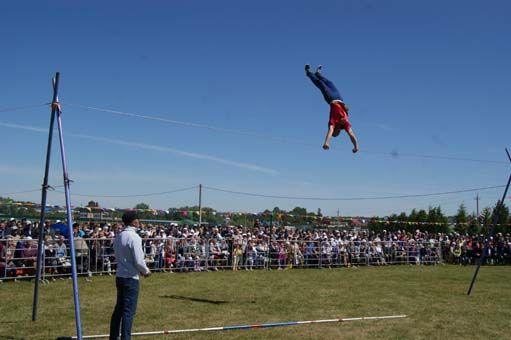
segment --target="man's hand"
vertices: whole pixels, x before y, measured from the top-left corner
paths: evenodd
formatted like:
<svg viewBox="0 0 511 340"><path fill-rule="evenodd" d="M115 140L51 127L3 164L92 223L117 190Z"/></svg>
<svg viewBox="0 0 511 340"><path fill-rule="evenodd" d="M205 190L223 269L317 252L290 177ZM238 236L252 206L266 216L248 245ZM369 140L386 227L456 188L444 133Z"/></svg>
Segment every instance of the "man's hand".
<svg viewBox="0 0 511 340"><path fill-rule="evenodd" d="M329 145L328 144L324 144L323 147L324 150L329 150Z"/></svg>
<svg viewBox="0 0 511 340"><path fill-rule="evenodd" d="M357 153L359 149L355 147L355 148L352 149L353 154L354 153Z"/></svg>
<svg viewBox="0 0 511 340"><path fill-rule="evenodd" d="M150 271L147 272L142 275L147 278L148 277L152 274L151 273Z"/></svg>

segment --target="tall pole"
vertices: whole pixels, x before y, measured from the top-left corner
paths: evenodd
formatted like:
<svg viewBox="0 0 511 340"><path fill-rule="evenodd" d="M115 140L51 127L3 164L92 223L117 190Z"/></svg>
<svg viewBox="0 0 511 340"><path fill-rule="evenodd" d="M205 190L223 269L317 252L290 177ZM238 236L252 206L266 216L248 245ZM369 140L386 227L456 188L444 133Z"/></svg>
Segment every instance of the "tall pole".
<svg viewBox="0 0 511 340"><path fill-rule="evenodd" d="M47 192L49 188L48 181L51 156L52 143L56 106L52 104L57 101L58 96L59 76L58 72L53 80L53 94L50 118L50 122L47 146L44 178L42 186L41 209L39 225L38 244L36 267L36 276L34 290L32 314L32 321L35 321L37 317L37 311L39 295L39 286L41 278L42 261L44 254L44 244L43 246L45 227L45 219L47 196Z"/></svg>
<svg viewBox="0 0 511 340"><path fill-rule="evenodd" d="M488 239L492 236L494 232L494 228L498 221L502 207L504 206L504 201L507 195L508 190L511 183L511 174L510 174L504 193L502 199L498 202L494 212L492 223L489 234L484 243L483 253L482 253L478 263L469 288L467 295L470 295L481 265L484 261L486 257L486 254L488 250ZM505 150L511 163L511 156L506 148Z"/></svg>
<svg viewBox="0 0 511 340"><path fill-rule="evenodd" d="M476 217L479 218L479 196L477 193L476 200Z"/></svg>
<svg viewBox="0 0 511 340"><path fill-rule="evenodd" d="M272 209L270 216L270 231L268 249L268 270L271 270L271 252L272 238L273 220L273 216L274 212Z"/></svg>
<svg viewBox="0 0 511 340"><path fill-rule="evenodd" d="M56 107L58 129L61 154L63 177L65 193L67 218L68 226L70 251L71 255L71 262L74 304L75 310L75 319L77 335L77 339L82 340L82 333L79 296L78 289L78 283L76 263L75 248L73 230L73 223L71 207L70 192L70 180L68 175L64 143L63 129L62 124L62 113L58 99L54 104Z"/></svg>
<svg viewBox="0 0 511 340"><path fill-rule="evenodd" d="M202 184L199 184L199 228L201 227L202 223Z"/></svg>

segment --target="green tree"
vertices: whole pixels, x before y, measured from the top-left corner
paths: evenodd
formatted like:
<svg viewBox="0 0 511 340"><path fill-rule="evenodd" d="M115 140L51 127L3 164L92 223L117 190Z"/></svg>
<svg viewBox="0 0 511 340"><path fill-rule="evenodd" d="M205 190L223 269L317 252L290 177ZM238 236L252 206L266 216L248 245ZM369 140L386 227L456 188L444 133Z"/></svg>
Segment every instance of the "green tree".
<svg viewBox="0 0 511 340"><path fill-rule="evenodd" d="M497 208L500 203L500 200L495 206L493 209L493 213L494 217L497 214L496 223L497 223L494 230L495 233L504 232L506 232L507 227L506 224L508 223L510 214L509 212L509 208L504 204L503 203L501 207L499 212L498 210L498 215L497 212Z"/></svg>
<svg viewBox="0 0 511 340"><path fill-rule="evenodd" d="M456 222L455 229L456 231L463 234L467 232L468 228L468 218L466 208L464 204L462 202L459 207L456 215L455 216L455 224Z"/></svg>
<svg viewBox="0 0 511 340"><path fill-rule="evenodd" d="M413 222L417 222L418 220L418 214L416 209L414 207L411 212L408 219L409 219L409 221Z"/></svg>
<svg viewBox="0 0 511 340"><path fill-rule="evenodd" d="M148 204L141 202L143 203L140 203L136 204L134 208L140 210L148 210L150 208Z"/></svg>
<svg viewBox="0 0 511 340"><path fill-rule="evenodd" d="M436 218L437 218L436 222L440 224L435 226L434 231L436 232L440 232L444 233L449 232L448 220L447 216L445 216L440 206L439 206L435 208L436 212Z"/></svg>
<svg viewBox="0 0 511 340"><path fill-rule="evenodd" d="M416 221L414 222L427 222L428 216L427 212L423 209L422 209L420 210L419 210L416 217Z"/></svg>
<svg viewBox="0 0 511 340"><path fill-rule="evenodd" d="M372 217L367 226L369 230L376 232L381 232L384 230L392 230L392 228L390 225L388 226L385 221L384 221L380 218L377 216L373 216L375 217Z"/></svg>
<svg viewBox="0 0 511 340"><path fill-rule="evenodd" d="M480 233L480 224L479 220L475 214L470 216L469 221L470 221L468 225L467 230L466 232L470 235L475 235Z"/></svg>
<svg viewBox="0 0 511 340"><path fill-rule="evenodd" d="M428 209L427 220L427 222L434 223L438 222L439 216L438 216L436 208L434 208L430 206Z"/></svg>
<svg viewBox="0 0 511 340"><path fill-rule="evenodd" d="M307 210L305 208L299 207L295 207L290 213L294 216L293 221L294 224L305 224L307 219L306 218L307 214Z"/></svg>
<svg viewBox="0 0 511 340"><path fill-rule="evenodd" d="M492 223L492 212L491 208L487 207L485 207L478 218L481 225L486 228L488 226Z"/></svg>
<svg viewBox="0 0 511 340"><path fill-rule="evenodd" d="M408 217L406 213L405 212L401 212L400 215L397 216L397 220L401 222L406 222L408 221Z"/></svg>
<svg viewBox="0 0 511 340"><path fill-rule="evenodd" d="M407 215L405 212L401 212L398 216L397 214L394 219L392 220L397 222L395 225L394 230L402 230L409 231L410 226L408 222L409 220Z"/></svg>

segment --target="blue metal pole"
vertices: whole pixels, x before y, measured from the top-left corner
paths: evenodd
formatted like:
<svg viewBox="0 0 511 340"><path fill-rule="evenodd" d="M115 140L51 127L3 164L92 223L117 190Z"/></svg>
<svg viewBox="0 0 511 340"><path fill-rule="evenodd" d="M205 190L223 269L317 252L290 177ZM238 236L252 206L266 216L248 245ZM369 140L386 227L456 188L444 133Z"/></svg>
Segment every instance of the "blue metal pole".
<svg viewBox="0 0 511 340"><path fill-rule="evenodd" d="M488 241L489 237L493 236L494 230L495 225L498 221L501 209L504 205L504 201L507 195L508 190L511 183L511 176L510 174L502 199L498 202L494 212L492 223L489 234L485 242L483 249L483 253L482 253L473 276L467 295L470 295L471 293L481 265L484 261L486 257L486 254L488 250ZM511 156L506 147L506 152L508 157L511 163Z"/></svg>
<svg viewBox="0 0 511 340"><path fill-rule="evenodd" d="M49 187L48 182L51 153L54 124L56 111L56 107L52 104L50 119L50 123L47 146L45 170L42 188L41 208L38 241L38 249L36 265L36 277L35 281L32 314L32 321L35 321L37 317L37 310L39 295L39 285L41 277L42 263L44 252L44 244L43 246L45 227L45 210L47 198L47 192ZM59 74L58 72L53 80L53 96L52 103L55 103L58 97Z"/></svg>
<svg viewBox="0 0 511 340"><path fill-rule="evenodd" d="M70 195L70 181L68 176L63 134L62 121L62 112L57 99L56 104L57 121L61 154L64 182L67 218L68 225L70 250L71 255L73 291L75 310L75 318L77 335L77 339L81 340L83 339L81 323L80 306L77 277L77 271L73 230L73 225Z"/></svg>

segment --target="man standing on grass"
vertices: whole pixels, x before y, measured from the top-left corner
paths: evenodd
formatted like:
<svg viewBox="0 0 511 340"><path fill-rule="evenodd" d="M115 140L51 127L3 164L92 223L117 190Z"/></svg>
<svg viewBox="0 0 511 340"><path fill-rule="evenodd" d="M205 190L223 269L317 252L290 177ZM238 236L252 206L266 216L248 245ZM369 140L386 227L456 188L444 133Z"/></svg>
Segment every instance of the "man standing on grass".
<svg viewBox="0 0 511 340"><path fill-rule="evenodd" d="M152 274L145 263L141 237L137 234L137 230L140 226L140 221L135 211L128 211L121 216L125 227L116 237L114 243L114 247L115 257L117 261L116 283L117 293L117 301L112 315L110 327L110 340L117 340L121 330L121 340L127 340L131 339L131 330L134 317L136 312L139 289L139 273L146 277Z"/></svg>

